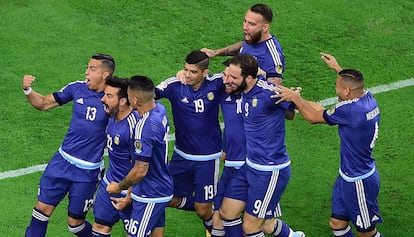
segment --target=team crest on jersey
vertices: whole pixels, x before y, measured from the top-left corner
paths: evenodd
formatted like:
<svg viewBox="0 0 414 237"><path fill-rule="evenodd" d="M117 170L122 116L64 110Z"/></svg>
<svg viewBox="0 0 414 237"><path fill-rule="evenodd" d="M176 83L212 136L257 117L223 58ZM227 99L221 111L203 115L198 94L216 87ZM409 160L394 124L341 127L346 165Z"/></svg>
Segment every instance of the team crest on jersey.
<svg viewBox="0 0 414 237"><path fill-rule="evenodd" d="M278 74L282 74L283 70L283 67L281 65L277 65L279 66L276 66L276 71Z"/></svg>
<svg viewBox="0 0 414 237"><path fill-rule="evenodd" d="M256 107L258 102L258 100L255 96L252 101L252 107Z"/></svg>
<svg viewBox="0 0 414 237"><path fill-rule="evenodd" d="M135 140L134 144L135 148L135 152L137 153L141 153L142 152L141 148L142 148L141 142L139 140Z"/></svg>
<svg viewBox="0 0 414 237"><path fill-rule="evenodd" d="M213 92L209 92L207 95L208 100L210 100L210 101L214 99L214 93Z"/></svg>
<svg viewBox="0 0 414 237"><path fill-rule="evenodd" d="M335 111L335 105L331 107L327 112L328 115L332 115Z"/></svg>
<svg viewBox="0 0 414 237"><path fill-rule="evenodd" d="M114 143L117 145L119 145L120 141L120 137L119 134L117 134L114 139Z"/></svg>

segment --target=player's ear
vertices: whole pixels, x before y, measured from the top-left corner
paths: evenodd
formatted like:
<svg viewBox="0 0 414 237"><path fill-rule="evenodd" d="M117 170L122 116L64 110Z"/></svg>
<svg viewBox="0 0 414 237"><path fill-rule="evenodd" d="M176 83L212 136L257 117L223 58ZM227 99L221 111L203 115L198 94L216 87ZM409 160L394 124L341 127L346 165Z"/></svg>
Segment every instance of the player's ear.
<svg viewBox="0 0 414 237"><path fill-rule="evenodd" d="M203 72L203 77L206 77L208 75L209 71L209 69L204 69Z"/></svg>
<svg viewBox="0 0 414 237"><path fill-rule="evenodd" d="M269 32L270 28L270 24L269 23L265 23L263 26L263 31L265 32Z"/></svg>
<svg viewBox="0 0 414 237"><path fill-rule="evenodd" d="M106 80L111 74L109 72L105 71L104 73L103 71L103 78Z"/></svg>
<svg viewBox="0 0 414 237"><path fill-rule="evenodd" d="M128 101L128 99L126 98L121 98L120 100L120 104L123 105L127 105Z"/></svg>

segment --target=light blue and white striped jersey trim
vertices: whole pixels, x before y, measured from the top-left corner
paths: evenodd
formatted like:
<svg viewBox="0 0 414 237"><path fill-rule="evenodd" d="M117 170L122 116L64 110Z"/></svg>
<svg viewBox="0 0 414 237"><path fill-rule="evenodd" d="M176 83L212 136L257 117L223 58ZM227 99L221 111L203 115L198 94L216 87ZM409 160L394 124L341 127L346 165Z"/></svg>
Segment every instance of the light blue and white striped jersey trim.
<svg viewBox="0 0 414 237"><path fill-rule="evenodd" d="M260 171L272 171L279 170L283 169L287 167L291 164L291 162L290 160L282 164L278 165L266 165L256 164L252 162L246 156L246 164L252 168L253 168Z"/></svg>
<svg viewBox="0 0 414 237"><path fill-rule="evenodd" d="M109 185L110 182L109 181L106 176L106 173L103 178L104 183L107 185ZM122 189L121 194L126 195L127 195L128 190L123 190Z"/></svg>
<svg viewBox="0 0 414 237"><path fill-rule="evenodd" d="M225 160L225 162L224 166L227 167L232 167L238 169L245 164L245 161L235 161Z"/></svg>
<svg viewBox="0 0 414 237"><path fill-rule="evenodd" d="M221 157L221 152L219 152L207 155L198 155L188 154L180 150L174 146L174 151L179 155L185 159L187 160L198 161L205 161L217 159Z"/></svg>
<svg viewBox="0 0 414 237"><path fill-rule="evenodd" d="M135 194L131 193L131 198L136 201L146 203L161 203L170 202L172 200L173 196L173 195L168 196L164 197L150 198L146 198L138 196Z"/></svg>
<svg viewBox="0 0 414 237"><path fill-rule="evenodd" d="M101 162L95 163L89 162L75 157L67 153L60 147L59 147L58 151L62 156L63 158L73 165L74 165L79 168L84 169L93 170L102 167L104 167L104 160L99 161Z"/></svg>
<svg viewBox="0 0 414 237"><path fill-rule="evenodd" d="M376 169L375 165L369 172L363 175L355 177L350 177L346 175L342 172L340 168L339 169L339 173L340 175L345 181L350 182L355 182L359 180L365 179L369 177L373 174L375 173Z"/></svg>

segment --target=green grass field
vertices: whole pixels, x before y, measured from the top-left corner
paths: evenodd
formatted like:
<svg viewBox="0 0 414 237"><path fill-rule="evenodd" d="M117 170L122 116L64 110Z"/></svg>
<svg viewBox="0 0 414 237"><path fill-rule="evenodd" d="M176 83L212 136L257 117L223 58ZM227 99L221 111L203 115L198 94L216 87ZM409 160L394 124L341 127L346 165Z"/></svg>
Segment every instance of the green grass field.
<svg viewBox="0 0 414 237"><path fill-rule="evenodd" d="M39 113L28 104L21 90L21 81L24 74L34 74L37 78L33 89L43 94L54 92L71 81L82 80L88 59L95 51L112 54L117 62L116 75L127 77L137 74L145 74L158 83L182 68L185 56L193 49L222 47L242 39L242 23L245 11L256 2L238 0L220 1L210 0L112 1L0 0L0 63L2 71L0 89L3 104L0 115L0 173L47 163L62 141L70 119L71 105ZM308 99L319 100L335 96L334 83L335 76L320 59L319 52L323 51L335 55L343 67L353 67L363 71L367 87L384 85L414 77L414 0L341 1L337 0L263 1L271 6L275 15L271 30L281 42L286 58L285 86L303 86L303 96ZM292 228L302 230L310 237L333 236L328 226L331 187L336 177L339 161L339 142L336 128L323 125L308 125L299 114L295 121L287 123L286 143L292 162L292 177L282 201L283 218ZM377 227L384 236L414 236L412 223L414 206L413 177L409 173L413 166L414 123L411 107L414 90L412 86L375 95L381 108L381 125L379 137L374 154L381 174L380 209L384 222ZM31 216L31 210L36 200L37 186L41 171L32 174L0 180L0 236L22 236ZM167 209L166 236L203 236L204 232L201 223L194 213ZM59 205L50 222L47 236L69 236L66 225L66 200ZM226 58L214 58L211 63L211 71L216 72L222 69L221 62ZM111 236L125 236L120 227L116 225ZM93 216L89 214L88 219L93 222Z"/></svg>

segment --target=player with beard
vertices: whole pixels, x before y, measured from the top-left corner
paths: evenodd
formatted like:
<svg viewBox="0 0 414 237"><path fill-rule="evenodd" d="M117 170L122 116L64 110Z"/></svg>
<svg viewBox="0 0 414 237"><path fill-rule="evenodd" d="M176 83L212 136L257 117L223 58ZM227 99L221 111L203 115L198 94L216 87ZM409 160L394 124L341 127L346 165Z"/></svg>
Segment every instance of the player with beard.
<svg viewBox="0 0 414 237"><path fill-rule="evenodd" d="M220 211L220 215L223 220L226 236L246 236L265 237L264 233L282 237L304 237L304 233L299 231L295 232L283 221L273 217L278 216L279 202L290 178L290 158L286 151L285 138L285 117L289 114L294 116L292 103L285 103L275 104L276 100L271 97L275 86L265 81L257 79L258 63L251 55L241 54L235 56L230 60L225 81L235 91L241 92L242 98L241 113L243 117L246 143L246 160L227 186ZM242 133L235 137L241 139ZM240 216L243 212L243 224Z"/></svg>
<svg viewBox="0 0 414 237"><path fill-rule="evenodd" d="M210 57L221 56L232 56L240 53L249 54L255 57L258 62L260 70L263 70L267 76L267 80L275 84L281 84L283 78L283 74L285 66L284 54L280 44L274 35L270 34L270 28L273 18L273 14L272 10L268 5L262 4L255 4L246 12L243 25L244 41L236 43L220 49L214 50L206 48L200 49Z"/></svg>
<svg viewBox="0 0 414 237"><path fill-rule="evenodd" d="M104 94L101 100L105 107L105 111L110 117L106 130L107 140L107 146L109 161L108 169L100 184L95 199L94 211L95 221L92 230L92 236L110 236L111 229L115 223L122 219L125 227L129 220L129 213L131 206L128 206L127 210L123 211L123 207L120 207L121 199L126 196L128 190L124 190L121 194L109 194L106 190L108 184L113 181L118 182L125 178L133 166L132 161L132 156L130 152L130 148L133 141L133 131L139 119L138 112L132 109L129 102L127 91L129 83L128 79L112 76L107 79Z"/></svg>

